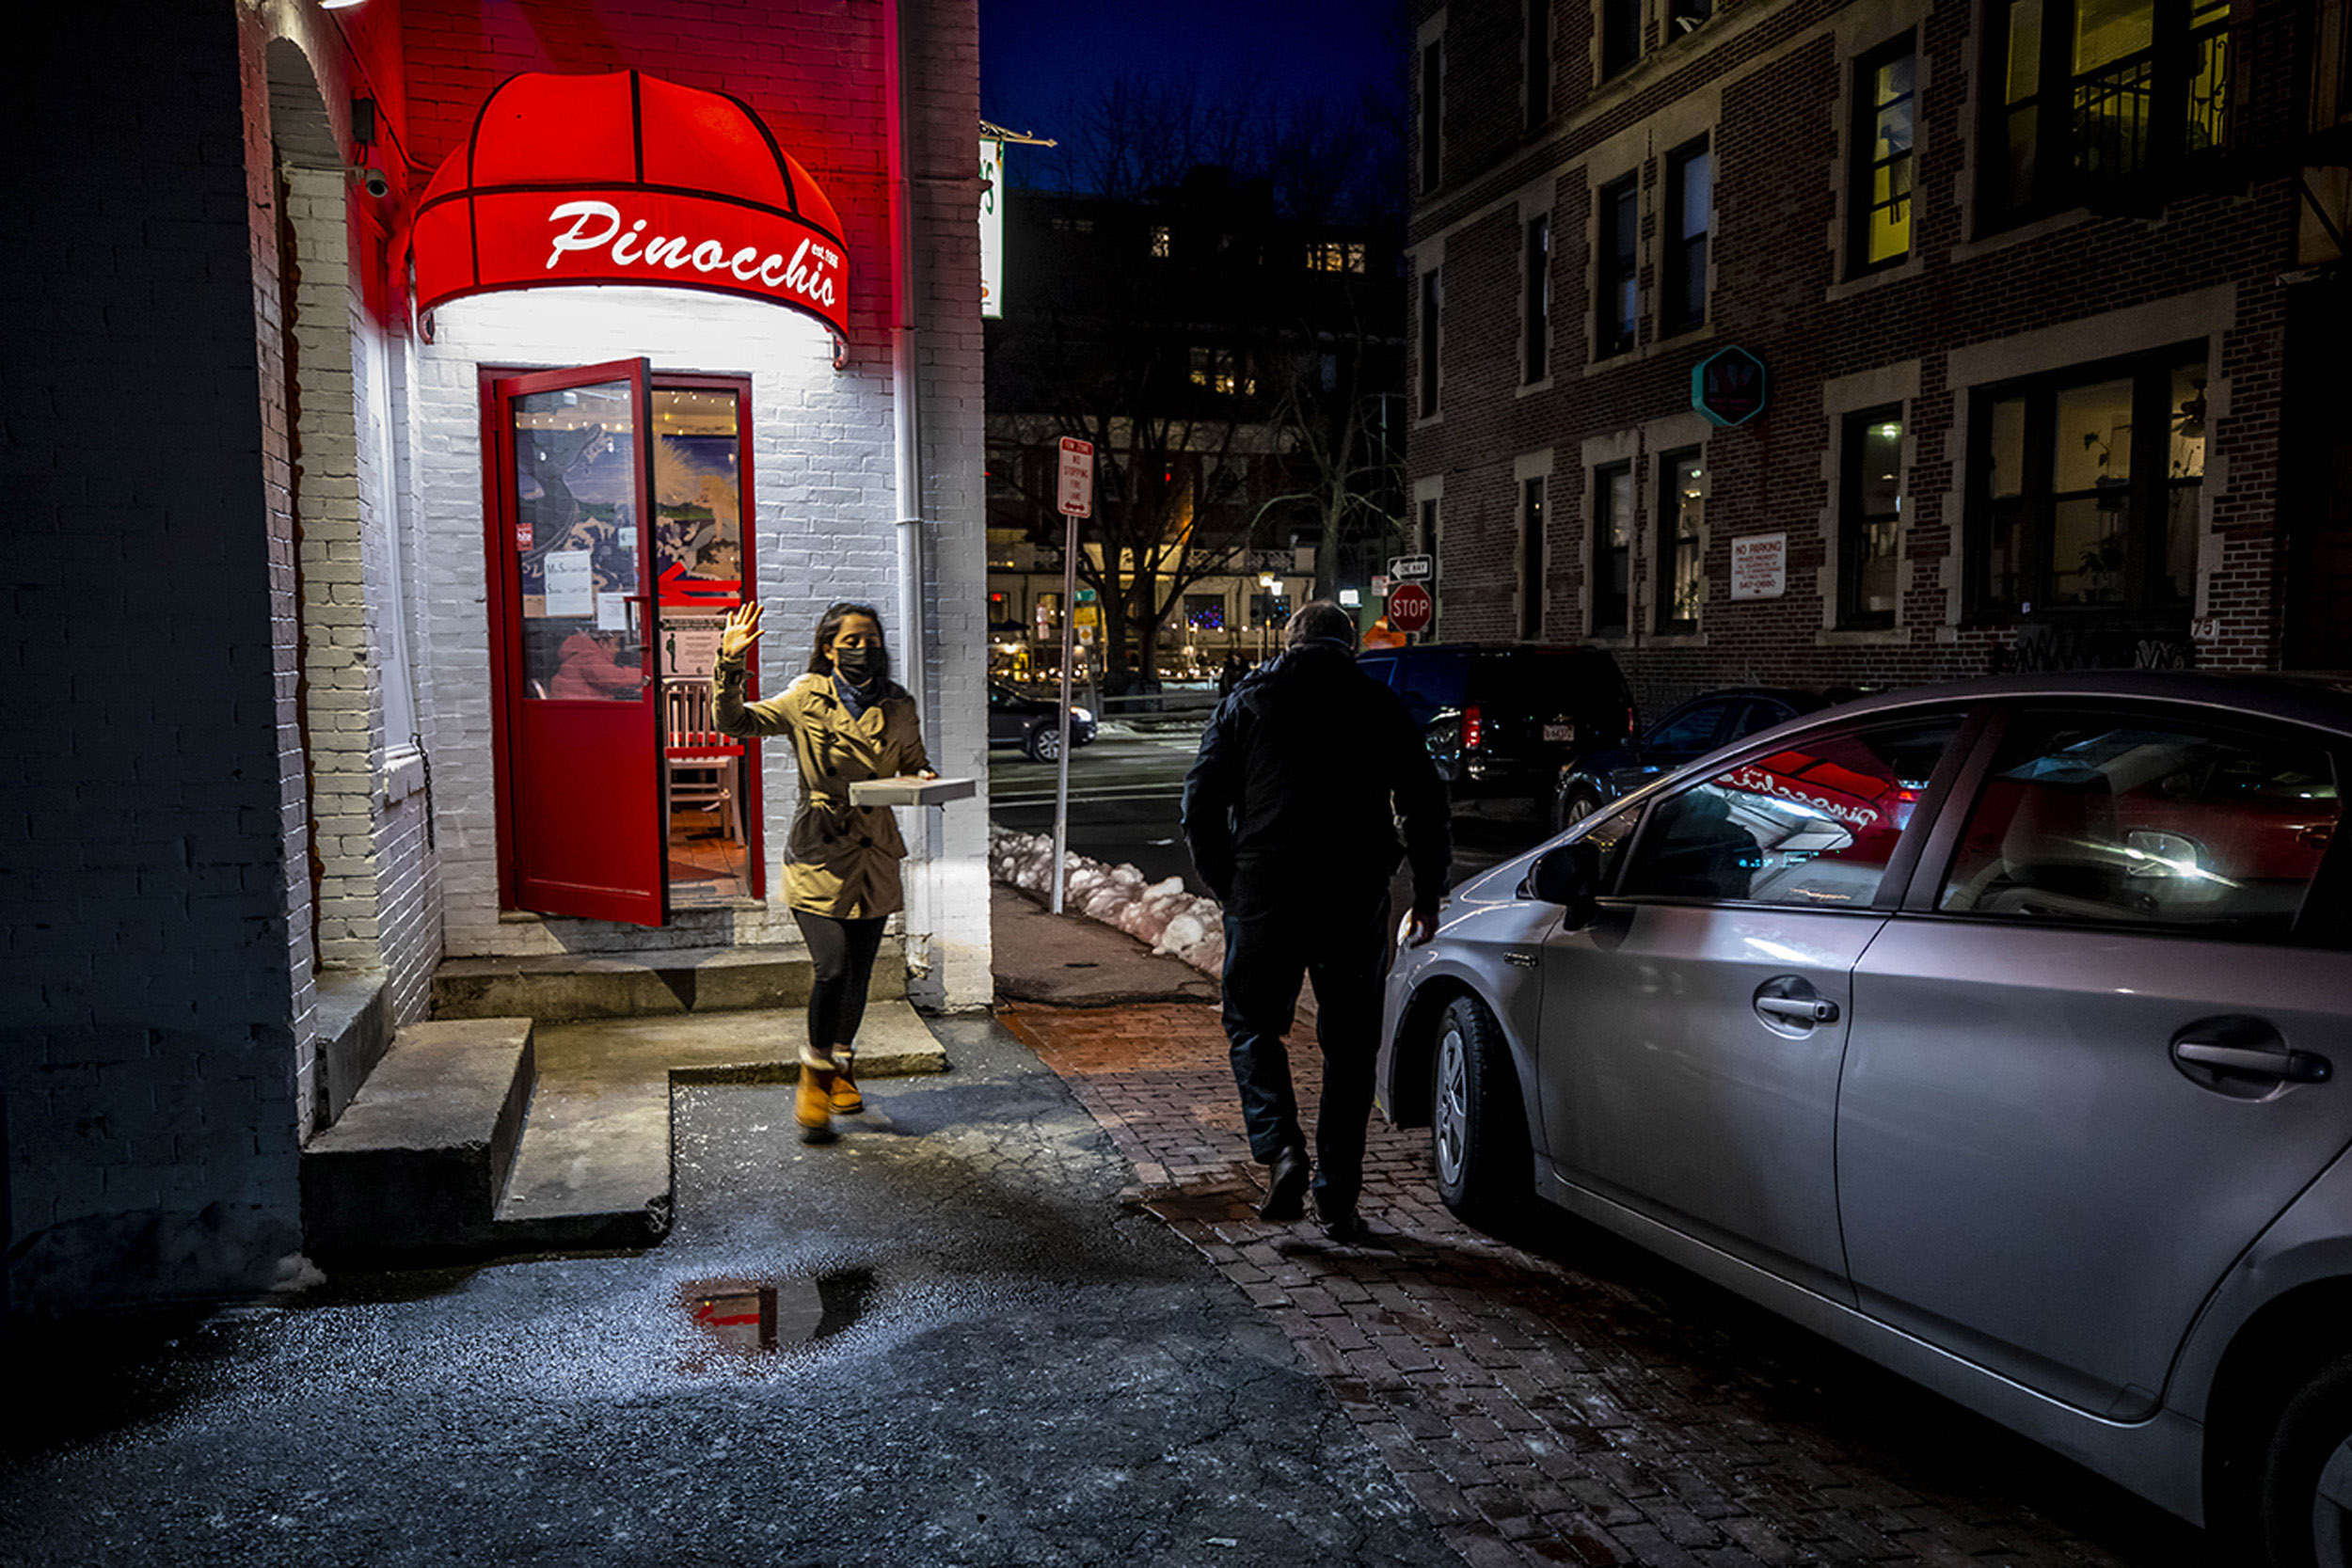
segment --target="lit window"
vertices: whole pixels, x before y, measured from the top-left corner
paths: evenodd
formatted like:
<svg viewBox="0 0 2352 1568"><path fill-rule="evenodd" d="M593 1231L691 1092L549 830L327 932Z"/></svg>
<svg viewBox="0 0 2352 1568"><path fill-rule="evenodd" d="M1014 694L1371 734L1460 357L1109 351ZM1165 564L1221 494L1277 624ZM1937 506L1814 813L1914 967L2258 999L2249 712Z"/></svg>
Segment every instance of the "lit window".
<svg viewBox="0 0 2352 1568"><path fill-rule="evenodd" d="M1986 227L1994 228L2135 188L2162 192L2167 172L2180 162L2220 150L2229 143L2230 8L2226 0L2190 0L2159 6L2155 0L2008 0L1992 8L1986 40L1988 76L2000 87L1986 127L1987 143L2003 151L1991 160Z"/></svg>
<svg viewBox="0 0 2352 1568"><path fill-rule="evenodd" d="M1155 225L1151 231L1151 255L1156 259L1168 259L1171 253L1172 238L1170 227L1164 225Z"/></svg>
<svg viewBox="0 0 2352 1568"><path fill-rule="evenodd" d="M1701 451L1694 448L1664 454L1661 461L1661 492L1659 497L1656 601L1658 633L1670 635L1696 633L1703 588L1700 531L1704 522L1705 472Z"/></svg>
<svg viewBox="0 0 2352 1568"><path fill-rule="evenodd" d="M1623 637L1629 629L1631 593L1631 551L1635 486L1631 463L1620 462L1594 470L1595 514L1591 636Z"/></svg>
<svg viewBox="0 0 2352 1568"><path fill-rule="evenodd" d="M1911 244L1914 123L1916 59L1915 43L1909 36L1856 64L1853 173L1849 199L1853 224L1851 270L1856 273L1899 261L1909 254Z"/></svg>
<svg viewBox="0 0 2352 1568"><path fill-rule="evenodd" d="M1838 625L1849 627L1890 627L1895 622L1899 533L1901 518L1901 407L1894 405L1847 416L1844 421L1838 533Z"/></svg>

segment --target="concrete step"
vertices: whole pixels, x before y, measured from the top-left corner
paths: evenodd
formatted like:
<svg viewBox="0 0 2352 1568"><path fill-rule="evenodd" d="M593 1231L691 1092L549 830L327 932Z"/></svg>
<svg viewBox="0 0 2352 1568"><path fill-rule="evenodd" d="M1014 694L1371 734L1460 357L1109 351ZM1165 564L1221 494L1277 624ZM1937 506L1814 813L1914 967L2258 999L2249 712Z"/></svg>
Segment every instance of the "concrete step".
<svg viewBox="0 0 2352 1568"><path fill-rule="evenodd" d="M497 1239L501 1251L643 1246L667 1233L672 1199L671 1090L679 1083L791 1083L805 1037L804 1012L791 1008L542 1024L535 1036L539 1080L510 1179L497 1210ZM870 1004L859 1034L858 1074L868 1080L946 1070L946 1055L920 1017L904 1001L886 999ZM878 1115L842 1120L848 1136ZM777 1129L780 1144L796 1135L788 1125Z"/></svg>
<svg viewBox="0 0 2352 1568"><path fill-rule="evenodd" d="M333 1125L313 1135L301 1159L306 1251L320 1260L476 1249L490 1243L497 1203L512 1169L534 1078L534 1025L529 1018L508 1017L421 1022L403 1028Z"/></svg>
<svg viewBox="0 0 2352 1568"><path fill-rule="evenodd" d="M792 1007L806 1004L814 972L805 949L798 946L736 947L616 953L448 958L436 971L432 985L432 1014L437 1019L528 1017L544 1022L651 1017ZM905 968L899 942L891 938L877 963L869 996L878 999L904 996Z"/></svg>

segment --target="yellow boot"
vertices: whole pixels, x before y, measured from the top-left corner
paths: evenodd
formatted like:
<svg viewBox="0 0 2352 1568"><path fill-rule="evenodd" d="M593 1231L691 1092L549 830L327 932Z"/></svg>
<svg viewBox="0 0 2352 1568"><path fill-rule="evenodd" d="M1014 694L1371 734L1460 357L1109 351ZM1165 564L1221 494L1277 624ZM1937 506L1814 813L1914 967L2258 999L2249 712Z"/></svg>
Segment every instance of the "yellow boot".
<svg viewBox="0 0 2352 1568"><path fill-rule="evenodd" d="M800 1059L800 1069L794 1116L801 1129L803 1141L813 1144L828 1142L834 1136L830 1120L836 1071L834 1061L804 1049Z"/></svg>
<svg viewBox="0 0 2352 1568"><path fill-rule="evenodd" d="M862 1096L853 1079L854 1053L850 1049L837 1047L834 1053L835 1071L831 1093L831 1110L834 1115L859 1115L865 1107Z"/></svg>

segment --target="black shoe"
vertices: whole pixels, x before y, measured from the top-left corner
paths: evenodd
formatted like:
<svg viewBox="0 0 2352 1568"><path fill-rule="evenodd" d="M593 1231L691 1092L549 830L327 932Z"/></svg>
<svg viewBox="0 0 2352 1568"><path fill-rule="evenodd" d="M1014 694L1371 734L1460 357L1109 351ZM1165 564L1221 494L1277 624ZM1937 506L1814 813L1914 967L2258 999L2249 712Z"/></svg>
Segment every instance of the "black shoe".
<svg viewBox="0 0 2352 1568"><path fill-rule="evenodd" d="M1270 1164L1270 1184L1268 1194L1258 1212L1260 1219L1270 1221L1295 1221L1304 1217L1304 1199L1311 1173L1308 1156L1303 1148L1292 1145L1279 1152Z"/></svg>
<svg viewBox="0 0 2352 1568"><path fill-rule="evenodd" d="M1315 1204L1319 1224L1327 1236L1335 1242L1347 1244L1362 1242L1369 1236L1370 1230L1359 1214L1353 1202L1343 1204L1327 1201L1323 1194L1317 1192Z"/></svg>

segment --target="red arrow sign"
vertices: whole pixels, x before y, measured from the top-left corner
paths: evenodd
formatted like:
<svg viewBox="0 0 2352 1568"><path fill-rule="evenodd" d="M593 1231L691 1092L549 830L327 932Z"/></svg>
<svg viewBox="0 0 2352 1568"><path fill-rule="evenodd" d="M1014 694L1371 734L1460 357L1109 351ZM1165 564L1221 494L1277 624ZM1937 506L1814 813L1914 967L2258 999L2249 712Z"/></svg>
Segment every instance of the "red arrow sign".
<svg viewBox="0 0 2352 1568"><path fill-rule="evenodd" d="M1434 602L1428 590L1417 583L1403 583L1394 587L1390 594L1387 605L1387 617L1392 629L1402 632L1418 632L1427 627L1434 614Z"/></svg>

